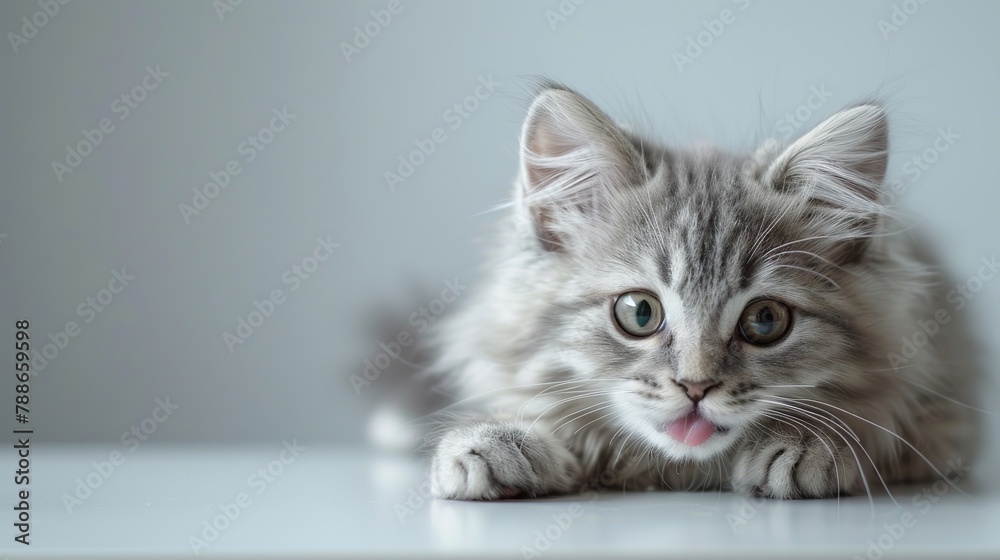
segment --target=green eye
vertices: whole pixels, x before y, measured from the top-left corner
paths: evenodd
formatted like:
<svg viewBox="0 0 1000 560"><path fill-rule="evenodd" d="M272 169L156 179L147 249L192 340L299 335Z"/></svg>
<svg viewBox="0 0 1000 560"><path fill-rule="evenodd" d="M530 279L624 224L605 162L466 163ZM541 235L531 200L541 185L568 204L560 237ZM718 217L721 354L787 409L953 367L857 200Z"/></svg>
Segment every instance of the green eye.
<svg viewBox="0 0 1000 560"><path fill-rule="evenodd" d="M741 335L747 342L757 345L765 345L778 341L786 334L790 326L790 311L787 305L774 300L759 300L749 304L744 310L738 324L738 328Z"/></svg>
<svg viewBox="0 0 1000 560"><path fill-rule="evenodd" d="M619 327L627 333L639 337L648 336L658 331L663 321L663 314L662 307L658 299L648 294L641 292L629 292L619 296L614 305L614 316Z"/></svg>

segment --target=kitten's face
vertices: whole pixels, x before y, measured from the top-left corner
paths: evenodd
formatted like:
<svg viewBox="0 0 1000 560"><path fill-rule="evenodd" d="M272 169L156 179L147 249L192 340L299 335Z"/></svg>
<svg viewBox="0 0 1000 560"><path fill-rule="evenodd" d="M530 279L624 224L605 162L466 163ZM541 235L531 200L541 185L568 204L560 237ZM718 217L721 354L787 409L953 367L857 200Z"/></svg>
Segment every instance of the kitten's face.
<svg viewBox="0 0 1000 560"><path fill-rule="evenodd" d="M595 148L589 159L572 143L591 134L607 134L607 121L566 134L555 126L559 118L600 119L591 105L555 111L533 129L526 127L526 139L548 133L529 146L531 154L553 151L552 163L540 164L534 155L527 157L526 182L537 181L541 190L562 188L570 203L556 204L548 197L533 205L530 190L526 198L535 226L532 233L564 260L559 299L551 308L552 348L582 377L594 380L594 391L605 390L617 414L611 415L624 432L676 459L707 459L727 449L764 416L781 418L784 397L809 395L807 387L830 386L852 391L852 381L844 376L866 347L858 326L848 319L862 287L849 269L864 260L862 240L871 209L848 212L830 202L853 199L851 194L825 192L826 184L811 184L807 193L788 191L802 178L789 175L805 172L801 146L790 156L766 148L747 158L713 153L638 153L639 144L622 134ZM598 194L578 186L601 175L599 170L573 168L569 156L579 157L579 167L600 165L613 171Z"/></svg>
<svg viewBox="0 0 1000 560"><path fill-rule="evenodd" d="M839 283L851 281L805 254L783 252L796 247L782 246L810 235L795 223L797 216L779 218L783 206L752 195L760 187L742 172L739 162L720 160L713 164L728 167L711 176L682 177L663 169L646 186L621 199L602 229L608 238L575 258L572 312L567 317L564 357L592 377L621 379L612 397L623 424L675 458L707 458L727 448L767 410L781 410L780 397L803 393L798 386L835 383L838 370L854 344L852 331L842 318L847 304L817 272Z"/></svg>

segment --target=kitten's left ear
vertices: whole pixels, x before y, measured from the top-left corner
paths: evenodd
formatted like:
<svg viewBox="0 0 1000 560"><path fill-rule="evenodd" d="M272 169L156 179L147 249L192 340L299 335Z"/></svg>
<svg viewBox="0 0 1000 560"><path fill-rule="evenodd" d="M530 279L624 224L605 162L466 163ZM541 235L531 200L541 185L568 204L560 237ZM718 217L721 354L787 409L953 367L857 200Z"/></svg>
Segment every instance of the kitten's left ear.
<svg viewBox="0 0 1000 560"><path fill-rule="evenodd" d="M764 174L764 183L781 192L804 197L812 208L819 210L814 217L823 221L817 225L829 227L831 237L855 242L855 250L862 248L865 240L875 233L879 219L885 208L883 185L888 159L888 125L886 113L882 107L868 104L845 109L831 116L793 143L770 164Z"/></svg>

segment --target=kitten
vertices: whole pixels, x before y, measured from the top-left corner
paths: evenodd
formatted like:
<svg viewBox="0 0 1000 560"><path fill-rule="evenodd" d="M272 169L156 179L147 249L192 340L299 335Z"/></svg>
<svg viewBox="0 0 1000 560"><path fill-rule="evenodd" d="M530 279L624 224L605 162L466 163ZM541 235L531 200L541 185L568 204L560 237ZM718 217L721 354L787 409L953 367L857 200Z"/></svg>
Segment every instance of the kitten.
<svg viewBox="0 0 1000 560"><path fill-rule="evenodd" d="M485 500L575 492L593 478L621 488L730 488L738 492L776 498L824 497L869 492L886 484L938 477L956 453L963 422L952 402L937 396L952 387L931 343L902 367L891 358L930 310L933 278L886 208L883 181L888 159L888 120L882 107L868 103L839 111L784 149L771 140L751 154L732 154L706 148L682 150L657 147L620 128L591 102L564 87L549 85L535 97L524 124L513 220L503 230L487 284L439 333L440 355L436 368L446 385L478 407L479 416L443 427L436 438L431 464L432 491L439 498Z"/></svg>

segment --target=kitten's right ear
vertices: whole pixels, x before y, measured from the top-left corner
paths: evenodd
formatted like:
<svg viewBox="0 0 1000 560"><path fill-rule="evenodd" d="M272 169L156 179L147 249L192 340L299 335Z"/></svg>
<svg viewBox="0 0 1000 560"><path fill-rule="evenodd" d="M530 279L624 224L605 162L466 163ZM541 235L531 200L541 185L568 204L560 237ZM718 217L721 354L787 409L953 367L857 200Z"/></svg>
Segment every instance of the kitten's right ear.
<svg viewBox="0 0 1000 560"><path fill-rule="evenodd" d="M541 92L532 103L522 130L521 149L521 210L528 213L536 236L547 251L564 251L574 235L596 218L610 190L634 185L645 179L645 169L637 149L608 116L586 99L567 89L551 88Z"/></svg>

